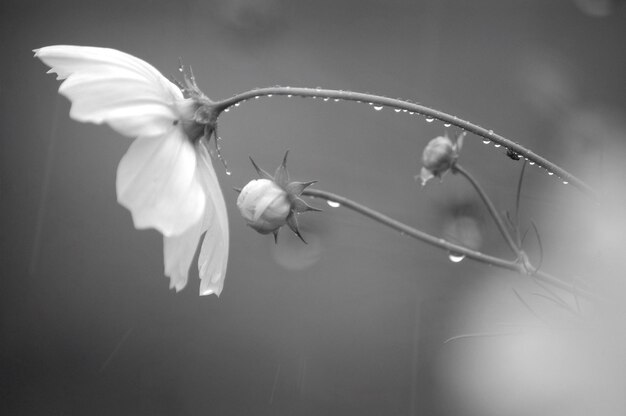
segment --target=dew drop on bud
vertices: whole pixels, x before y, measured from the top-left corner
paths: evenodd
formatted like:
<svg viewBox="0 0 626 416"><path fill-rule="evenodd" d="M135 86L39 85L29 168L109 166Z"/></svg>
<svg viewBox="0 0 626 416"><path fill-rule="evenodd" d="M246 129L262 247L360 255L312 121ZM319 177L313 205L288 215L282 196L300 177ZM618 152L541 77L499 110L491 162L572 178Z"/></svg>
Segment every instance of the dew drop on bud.
<svg viewBox="0 0 626 416"><path fill-rule="evenodd" d="M379 111L383 109L383 106L374 106L374 108L373 106L374 110Z"/></svg>
<svg viewBox="0 0 626 416"><path fill-rule="evenodd" d="M449 260L454 263L458 263L462 261L465 257L466 256L462 254L454 253L450 252L448 256Z"/></svg>
<svg viewBox="0 0 626 416"><path fill-rule="evenodd" d="M340 207L340 203L330 200L329 201L328 199L327 204L330 206L334 208Z"/></svg>

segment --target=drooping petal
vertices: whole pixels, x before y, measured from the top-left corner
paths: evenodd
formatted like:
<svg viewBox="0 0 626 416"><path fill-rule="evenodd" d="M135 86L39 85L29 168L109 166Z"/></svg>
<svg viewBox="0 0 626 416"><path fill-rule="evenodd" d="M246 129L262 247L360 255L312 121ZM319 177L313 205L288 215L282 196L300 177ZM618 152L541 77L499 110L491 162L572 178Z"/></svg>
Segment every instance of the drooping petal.
<svg viewBox="0 0 626 416"><path fill-rule="evenodd" d="M209 155L203 144L199 143L196 148L198 152L198 174L205 188L205 192L207 196L204 219L202 228L206 230L198 260L199 275L201 280L200 289L200 296L215 294L219 296L223 288L229 253L229 233L227 211L223 195Z"/></svg>
<svg viewBox="0 0 626 416"><path fill-rule="evenodd" d="M201 236L204 231L203 226L205 220L201 219L180 235L169 237L164 237L164 274L170 278L170 288L174 288L177 292L183 289L187 284L190 267L198 245Z"/></svg>
<svg viewBox="0 0 626 416"><path fill-rule="evenodd" d="M117 201L131 211L136 228L155 228L167 237L181 234L201 219L205 206L205 193L196 173L196 153L193 145L186 137L181 128L173 127L166 134L155 137L141 137L134 141L120 162L117 173Z"/></svg>
<svg viewBox="0 0 626 416"><path fill-rule="evenodd" d="M106 123L121 134L132 137L164 134L178 118L175 103L184 99L181 91L148 63L138 58L114 49L82 46L56 45L35 50L35 55L51 68L50 72L58 73L58 79L65 79L58 91L71 100L72 106L70 113L71 117L81 122Z"/></svg>

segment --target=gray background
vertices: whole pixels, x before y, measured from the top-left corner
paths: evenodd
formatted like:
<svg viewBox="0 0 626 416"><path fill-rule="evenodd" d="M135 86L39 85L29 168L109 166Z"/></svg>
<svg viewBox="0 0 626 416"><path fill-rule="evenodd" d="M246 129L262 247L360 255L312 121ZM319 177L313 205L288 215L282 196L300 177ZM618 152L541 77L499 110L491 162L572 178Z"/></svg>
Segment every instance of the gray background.
<svg viewBox="0 0 626 416"><path fill-rule="evenodd" d="M197 296L197 272L193 266L189 286L179 294L170 291L162 270L162 242L158 232L134 230L129 213L115 202L115 167L130 143L106 127L76 123L68 117L69 103L57 94L58 83L32 55L31 49L59 43L113 47L145 59L166 75L175 74L179 56L194 69L199 85L209 97L223 98L258 86L286 85L363 91L410 99L468 119L517 140L593 183L600 165L596 150L605 140L621 143L626 96L623 79L626 72L626 8L622 2L566 1L280 1L183 1L113 0L108 2L4 0L0 7L0 226L1 319L0 412L9 415L306 415L390 415L455 413L452 399L432 368L442 353L442 341L460 331L466 310L481 307L467 300L485 291L486 284L517 279L472 262L449 263L446 254L351 213L316 202L325 212L300 216L306 246L283 230L278 243L249 229L236 211L234 187L241 187L255 175L247 156L272 171L289 148L292 178L319 181L318 188L345 195L431 233L441 235L461 218L471 218L480 228L457 232L456 238L481 238L481 250L501 256L510 255L468 186L457 176L421 188L412 176L419 172L421 148L445 128L416 116L355 104L275 97L246 103L219 118L230 177L215 163L227 201L231 227L230 262L222 298ZM556 269L563 252L576 259L576 244L557 244L576 237L561 213L580 195L537 169L529 170L523 200L526 215L536 217ZM519 167L493 147L470 135L463 152L463 164L481 180L500 208L512 209ZM611 10L605 17L592 8L605 4ZM503 288L502 302L515 303L515 298Z"/></svg>

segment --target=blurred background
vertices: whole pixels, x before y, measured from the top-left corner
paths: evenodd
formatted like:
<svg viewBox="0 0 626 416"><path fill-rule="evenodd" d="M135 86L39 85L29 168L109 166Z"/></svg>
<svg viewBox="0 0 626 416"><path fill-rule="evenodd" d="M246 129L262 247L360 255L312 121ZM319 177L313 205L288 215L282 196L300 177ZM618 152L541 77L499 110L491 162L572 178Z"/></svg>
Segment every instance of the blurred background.
<svg viewBox="0 0 626 416"><path fill-rule="evenodd" d="M447 254L343 209L312 201L325 211L302 215L299 222L308 246L283 229L277 242L252 231L238 214L234 190L256 176L248 157L272 172L288 148L290 174L297 180L318 180L318 188L344 195L425 231L504 258L511 256L483 206L463 178L449 175L422 188L415 180L424 144L447 129L418 117L360 104L274 96L245 103L220 117L220 132L232 176L215 163L228 204L231 232L229 268L222 297L199 297L195 262L187 288L176 295L163 274L162 238L156 231L134 230L129 212L115 202L116 165L131 143L107 127L78 123L68 118L69 102L57 94L59 84L30 50L55 43L114 47L146 60L166 75L177 73L178 57L193 67L199 85L210 98L222 98L257 87L283 85L354 90L413 100L474 122L521 143L567 169L615 200L611 215L597 212L578 191L533 166L527 168L521 200L522 227L536 221L543 244L543 268L557 275L582 277L593 286L620 293L624 223L622 218L625 148L626 3L614 0L340 1L236 0L151 0L73 1L3 0L0 6L0 274L0 412L7 415L532 415L623 414L621 370L620 342L605 342L605 336L546 330L582 320L558 306L550 293L526 279L466 260L452 263ZM513 210L520 164L477 137L467 136L461 161L481 182L500 210ZM618 339L624 334L602 317L592 318ZM607 251L619 259L606 270L596 263ZM537 261L540 252L533 237L528 237L528 253ZM448 338L472 333L488 334L444 343Z"/></svg>

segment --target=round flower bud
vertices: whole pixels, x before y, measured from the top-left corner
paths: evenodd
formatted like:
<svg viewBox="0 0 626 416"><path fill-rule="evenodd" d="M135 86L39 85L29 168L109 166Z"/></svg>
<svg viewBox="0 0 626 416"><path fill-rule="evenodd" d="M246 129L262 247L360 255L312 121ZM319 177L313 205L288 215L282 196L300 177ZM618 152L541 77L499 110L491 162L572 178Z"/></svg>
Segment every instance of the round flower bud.
<svg viewBox="0 0 626 416"><path fill-rule="evenodd" d="M249 182L241 191L237 200L237 205L242 215L250 227L262 234L268 234L277 230L286 223L292 207L287 192L270 179L257 179Z"/></svg>
<svg viewBox="0 0 626 416"><path fill-rule="evenodd" d="M449 169L456 156L454 145L448 136L440 136L431 140L424 149L422 159L424 167L432 172L436 176L437 176Z"/></svg>
<svg viewBox="0 0 626 416"><path fill-rule="evenodd" d="M437 137L431 140L424 149L422 157L423 166L420 175L423 185L430 179L434 177L441 178L443 174L450 170L458 158L460 149L462 143L463 133L454 141L446 135Z"/></svg>

